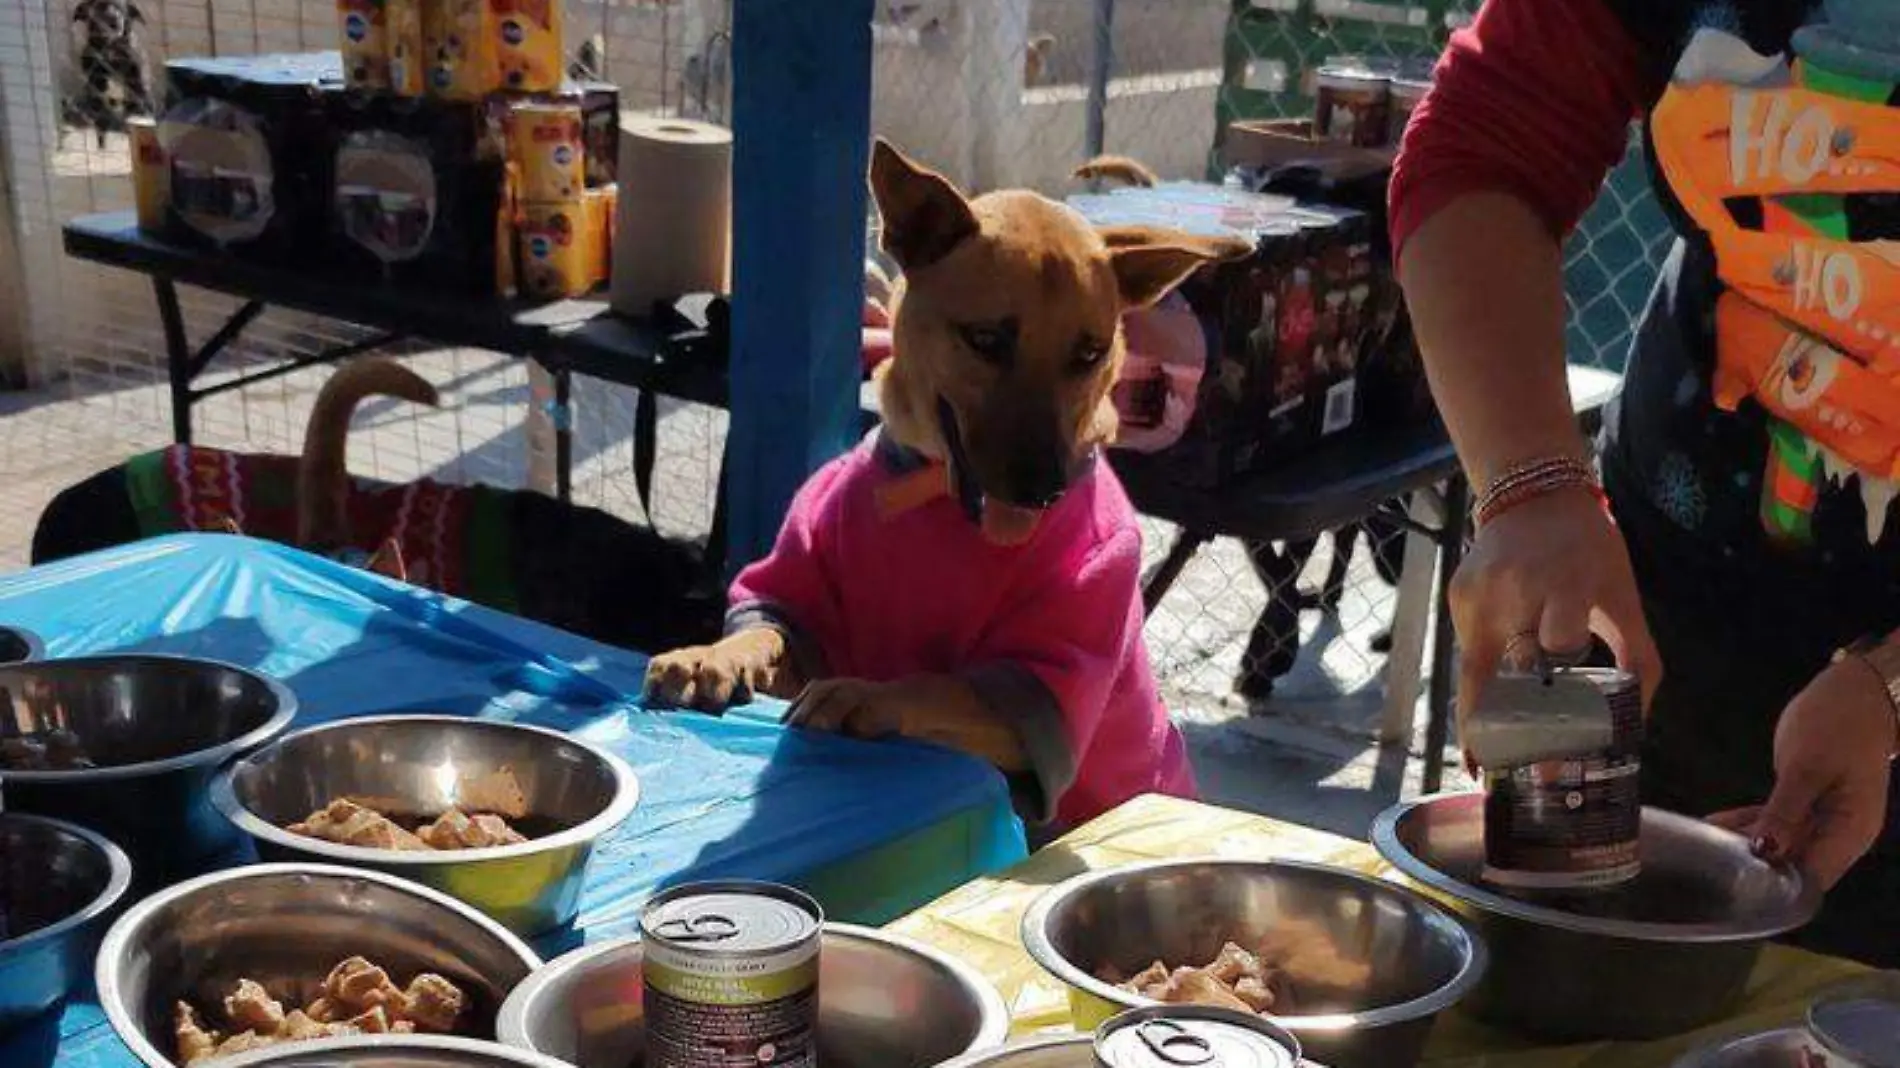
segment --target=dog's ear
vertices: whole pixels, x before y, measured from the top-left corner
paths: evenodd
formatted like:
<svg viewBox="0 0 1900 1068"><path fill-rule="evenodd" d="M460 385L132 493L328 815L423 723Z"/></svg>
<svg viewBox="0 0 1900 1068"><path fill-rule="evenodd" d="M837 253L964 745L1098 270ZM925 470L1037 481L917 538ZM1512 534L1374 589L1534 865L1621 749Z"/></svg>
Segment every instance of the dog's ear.
<svg viewBox="0 0 1900 1068"><path fill-rule="evenodd" d="M1201 266L1242 258L1253 251L1253 246L1238 238L1212 238L1142 226L1104 227L1099 233L1109 249L1124 306L1128 309L1144 308L1154 304Z"/></svg>
<svg viewBox="0 0 1900 1068"><path fill-rule="evenodd" d="M913 162L884 139L875 143L870 173L870 185L882 218L883 248L907 271L914 271L940 260L960 243L977 232L978 224L965 198L946 177Z"/></svg>

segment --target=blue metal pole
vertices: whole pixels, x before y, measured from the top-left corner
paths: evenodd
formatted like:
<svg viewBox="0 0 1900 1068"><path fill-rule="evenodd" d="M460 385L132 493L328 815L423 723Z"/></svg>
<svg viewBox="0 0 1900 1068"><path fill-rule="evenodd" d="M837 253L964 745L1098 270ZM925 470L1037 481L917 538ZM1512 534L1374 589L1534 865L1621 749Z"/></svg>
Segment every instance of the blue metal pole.
<svg viewBox="0 0 1900 1068"><path fill-rule="evenodd" d="M795 490L812 471L853 444L860 426L857 415L870 112L872 0L736 0L733 25L734 233L731 417L727 457L732 566L739 566L768 552Z"/></svg>

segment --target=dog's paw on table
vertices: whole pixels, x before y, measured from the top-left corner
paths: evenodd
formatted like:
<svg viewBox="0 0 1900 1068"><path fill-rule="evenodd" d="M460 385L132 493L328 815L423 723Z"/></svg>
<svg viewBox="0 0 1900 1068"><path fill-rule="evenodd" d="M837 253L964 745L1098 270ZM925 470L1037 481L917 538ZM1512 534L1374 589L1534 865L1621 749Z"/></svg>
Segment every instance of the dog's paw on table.
<svg viewBox="0 0 1900 1068"><path fill-rule="evenodd" d="M785 640L776 630L744 630L712 645L690 647L653 657L648 666L643 694L648 704L718 713L736 705L750 702L756 694L786 696Z"/></svg>

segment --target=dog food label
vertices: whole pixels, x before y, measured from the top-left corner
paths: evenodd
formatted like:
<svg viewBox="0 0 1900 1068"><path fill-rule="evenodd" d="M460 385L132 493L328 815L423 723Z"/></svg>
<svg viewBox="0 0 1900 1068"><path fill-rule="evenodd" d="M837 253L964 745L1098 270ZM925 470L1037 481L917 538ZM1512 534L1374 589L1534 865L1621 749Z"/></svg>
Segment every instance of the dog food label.
<svg viewBox="0 0 1900 1068"><path fill-rule="evenodd" d="M682 887L656 897L641 918L644 952L644 1006L647 1024L647 1064L652 1068L815 1068L821 913L810 899L784 888L732 883Z"/></svg>

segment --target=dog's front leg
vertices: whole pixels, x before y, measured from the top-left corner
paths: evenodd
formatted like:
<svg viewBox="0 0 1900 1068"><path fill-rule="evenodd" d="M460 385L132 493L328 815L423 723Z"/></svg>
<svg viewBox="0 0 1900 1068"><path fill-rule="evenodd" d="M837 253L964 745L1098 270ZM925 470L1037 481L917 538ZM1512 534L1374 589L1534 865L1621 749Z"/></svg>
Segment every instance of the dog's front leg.
<svg viewBox="0 0 1900 1068"><path fill-rule="evenodd" d="M806 683L795 667L786 636L775 628L758 627L741 630L709 646L690 647L658 656L650 662L645 683L646 701L656 705L693 708L718 713L733 705L749 702L756 693L790 700Z"/></svg>
<svg viewBox="0 0 1900 1068"><path fill-rule="evenodd" d="M789 725L827 730L861 738L901 736L953 748L985 760L1009 774L1030 770L1030 758L1019 731L994 708L970 681L954 675L917 675L887 682L845 678L814 682L803 690L785 719Z"/></svg>

